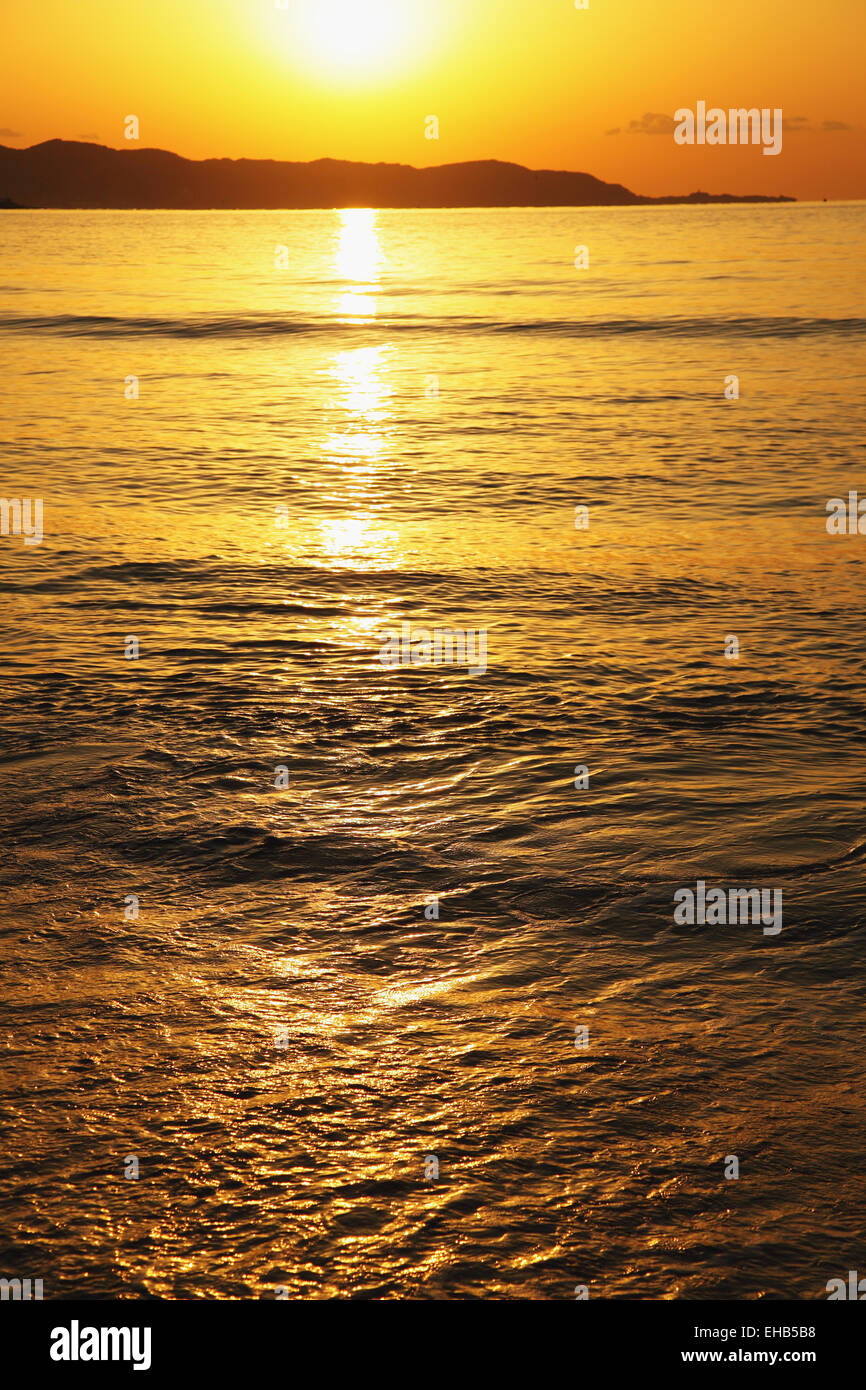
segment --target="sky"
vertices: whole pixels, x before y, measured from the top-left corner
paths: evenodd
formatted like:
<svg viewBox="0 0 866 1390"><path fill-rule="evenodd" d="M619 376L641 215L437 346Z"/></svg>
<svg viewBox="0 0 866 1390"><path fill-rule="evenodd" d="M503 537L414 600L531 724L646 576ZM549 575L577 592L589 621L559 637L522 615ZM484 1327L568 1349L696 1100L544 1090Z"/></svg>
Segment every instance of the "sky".
<svg viewBox="0 0 866 1390"><path fill-rule="evenodd" d="M584 171L648 195L681 195L692 191L787 194L803 199L866 197L866 0L586 0L588 9L576 9L575 0L38 0L2 0L4 79L0 93L0 143L22 148L50 138L83 139L126 149L125 117L138 116L139 147L159 147L193 158L244 157L307 160L323 157L426 165L492 157L536 167ZM701 102L710 107L782 108L785 121L782 153L767 157L760 146L678 145L672 137L673 113Z"/></svg>

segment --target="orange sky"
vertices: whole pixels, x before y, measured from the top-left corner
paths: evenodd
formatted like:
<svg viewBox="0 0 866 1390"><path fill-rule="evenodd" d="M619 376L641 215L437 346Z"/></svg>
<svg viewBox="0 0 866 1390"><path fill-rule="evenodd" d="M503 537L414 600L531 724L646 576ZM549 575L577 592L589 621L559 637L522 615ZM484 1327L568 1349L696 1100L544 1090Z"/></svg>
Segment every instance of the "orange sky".
<svg viewBox="0 0 866 1390"><path fill-rule="evenodd" d="M866 197L866 0L588 0L589 10L576 10L574 0L37 0L3 0L4 80L0 95L0 142L21 147L60 135L124 147L123 118L133 113L140 119L140 146L161 147L192 157L243 156L307 160L323 156L424 165L493 157L540 167L582 170L648 194L678 194L692 191L788 193L801 198ZM666 117L701 100L719 107L782 107L788 126L781 155L766 158L759 147L677 146L670 133L644 134L645 116ZM434 114L439 120L439 140L425 139L425 120Z"/></svg>

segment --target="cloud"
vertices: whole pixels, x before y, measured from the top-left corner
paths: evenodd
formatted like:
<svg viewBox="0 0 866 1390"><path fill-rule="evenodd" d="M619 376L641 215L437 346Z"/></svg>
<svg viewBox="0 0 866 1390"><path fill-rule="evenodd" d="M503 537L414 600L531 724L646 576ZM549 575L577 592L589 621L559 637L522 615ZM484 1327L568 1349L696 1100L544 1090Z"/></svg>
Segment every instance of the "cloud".
<svg viewBox="0 0 866 1390"><path fill-rule="evenodd" d="M7 138L22 138L22 133L8 128L0 128L0 138L4 137Z"/></svg>
<svg viewBox="0 0 866 1390"><path fill-rule="evenodd" d="M819 126L810 123L808 118L803 116L784 118L783 129L789 133L797 133L808 132L813 133L817 131L828 133L852 130L851 126L844 122L836 120L823 120Z"/></svg>
<svg viewBox="0 0 866 1390"><path fill-rule="evenodd" d="M621 129L618 127L606 131L605 134L610 136L617 135L621 133Z"/></svg>
<svg viewBox="0 0 866 1390"><path fill-rule="evenodd" d="M627 134L666 135L671 135L675 129L675 122L672 116L664 113L645 113L640 120L631 120L627 130Z"/></svg>

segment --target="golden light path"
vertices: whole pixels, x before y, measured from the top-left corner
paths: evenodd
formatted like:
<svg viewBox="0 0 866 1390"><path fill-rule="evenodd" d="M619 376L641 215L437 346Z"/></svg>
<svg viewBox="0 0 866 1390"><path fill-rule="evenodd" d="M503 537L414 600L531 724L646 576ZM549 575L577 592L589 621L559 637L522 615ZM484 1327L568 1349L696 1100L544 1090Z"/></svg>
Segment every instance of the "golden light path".
<svg viewBox="0 0 866 1390"><path fill-rule="evenodd" d="M332 401L333 427L322 440L323 456L338 459L342 466L341 485L353 513L322 525L322 553L330 562L354 567L394 564L397 533L384 529L372 510L377 496L378 459L386 447L391 389L385 372L393 350L387 343L345 348L335 353L327 369L336 389ZM376 317L376 299L384 257L378 235L376 213L370 209L347 209L340 211L334 255L336 277L352 283L339 296L336 306L338 316L347 324L372 324Z"/></svg>
<svg viewBox="0 0 866 1390"><path fill-rule="evenodd" d="M335 270L340 278L354 282L351 287L341 298L338 307L341 314L353 321L373 321L376 315L376 293L380 287L379 278L383 260L383 255L377 232L375 210L356 208L339 211L340 222L335 257Z"/></svg>

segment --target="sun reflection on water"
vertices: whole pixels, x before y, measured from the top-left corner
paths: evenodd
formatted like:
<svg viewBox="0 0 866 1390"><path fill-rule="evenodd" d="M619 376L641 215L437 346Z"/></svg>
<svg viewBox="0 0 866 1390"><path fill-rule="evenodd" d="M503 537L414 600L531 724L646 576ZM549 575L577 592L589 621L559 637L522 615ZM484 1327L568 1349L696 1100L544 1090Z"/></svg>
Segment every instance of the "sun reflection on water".
<svg viewBox="0 0 866 1390"><path fill-rule="evenodd" d="M338 413L339 425L324 441L325 451L342 459L349 458L361 462L374 460L385 447L384 429L390 417L387 403L390 395L390 389L384 374L390 348L382 346L349 349L335 354L330 363L329 372L337 388L334 404Z"/></svg>
<svg viewBox="0 0 866 1390"><path fill-rule="evenodd" d="M398 537L396 532L383 526L377 518L369 513L354 515L345 519L323 523L321 537L321 552L324 559L341 567L364 568L390 568L399 564Z"/></svg>
<svg viewBox="0 0 866 1390"><path fill-rule="evenodd" d="M399 563L397 532L383 524L376 511L393 417L388 369L395 349L391 343L344 348L334 353L323 370L331 384L326 415L326 430L321 441L322 454L335 468L334 502L352 507L350 514L322 522L317 549L321 563L363 569ZM377 213L369 208L340 210L334 252L334 266L337 277L351 283L337 301L337 315L352 325L373 323L384 257L377 230Z"/></svg>
<svg viewBox="0 0 866 1390"><path fill-rule="evenodd" d="M338 230L335 257L335 266L338 277L355 283L339 297L337 311L351 322L372 322L376 315L376 294L380 288L380 271L383 259L382 250L377 231L375 211L370 209L344 209L339 212L340 224Z"/></svg>

